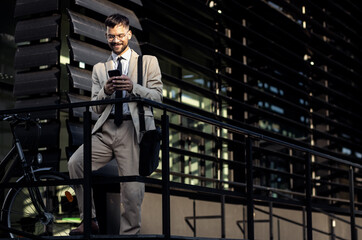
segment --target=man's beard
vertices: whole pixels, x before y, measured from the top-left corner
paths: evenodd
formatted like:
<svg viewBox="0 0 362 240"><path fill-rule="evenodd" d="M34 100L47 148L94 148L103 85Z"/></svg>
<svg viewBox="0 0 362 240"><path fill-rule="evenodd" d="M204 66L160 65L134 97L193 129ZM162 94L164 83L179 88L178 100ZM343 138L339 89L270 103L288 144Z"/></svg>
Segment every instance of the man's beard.
<svg viewBox="0 0 362 240"><path fill-rule="evenodd" d="M126 45L114 43L110 43L112 51L118 55L120 54L127 48L129 44ZM114 45L115 47L117 45L122 45L123 46L120 50L116 52L114 49Z"/></svg>

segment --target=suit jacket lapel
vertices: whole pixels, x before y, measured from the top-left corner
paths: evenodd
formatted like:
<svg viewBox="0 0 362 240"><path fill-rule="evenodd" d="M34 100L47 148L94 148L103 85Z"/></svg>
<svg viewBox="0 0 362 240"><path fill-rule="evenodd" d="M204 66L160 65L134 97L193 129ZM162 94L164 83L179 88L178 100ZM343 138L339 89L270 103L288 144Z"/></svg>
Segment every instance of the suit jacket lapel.
<svg viewBox="0 0 362 240"><path fill-rule="evenodd" d="M134 85L137 84L137 64L138 54L134 51L132 49L132 52L129 64L129 76ZM137 132L137 136L139 139L139 123L137 103L135 102L129 102L128 104L133 121L135 128Z"/></svg>
<svg viewBox="0 0 362 240"><path fill-rule="evenodd" d="M107 80L109 76L108 77L108 72L109 70L113 70L114 68L114 64L111 56L110 56L105 64L106 68L106 72Z"/></svg>
<svg viewBox="0 0 362 240"><path fill-rule="evenodd" d="M138 55L135 51L131 50L131 56L129 64L129 75L130 79L134 82L132 83L137 83L137 59Z"/></svg>

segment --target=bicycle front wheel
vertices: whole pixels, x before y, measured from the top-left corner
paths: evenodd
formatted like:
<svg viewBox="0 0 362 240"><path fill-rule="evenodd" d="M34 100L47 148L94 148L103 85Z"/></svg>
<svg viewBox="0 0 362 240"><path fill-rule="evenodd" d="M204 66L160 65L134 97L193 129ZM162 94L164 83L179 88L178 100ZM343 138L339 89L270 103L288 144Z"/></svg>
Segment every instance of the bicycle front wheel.
<svg viewBox="0 0 362 240"><path fill-rule="evenodd" d="M14 188L10 190L4 203L2 212L3 218L8 227L26 233L39 236L68 236L70 230L80 223L78 206L73 188L68 185L59 185L57 186L43 186L37 187L41 196L41 198L46 208L46 220L44 217L44 213L39 213L36 209L30 195L28 188ZM56 172L47 172L36 172L35 175L38 181L47 181L62 180L66 179L64 176ZM10 236L14 238L21 237L21 234L10 233Z"/></svg>

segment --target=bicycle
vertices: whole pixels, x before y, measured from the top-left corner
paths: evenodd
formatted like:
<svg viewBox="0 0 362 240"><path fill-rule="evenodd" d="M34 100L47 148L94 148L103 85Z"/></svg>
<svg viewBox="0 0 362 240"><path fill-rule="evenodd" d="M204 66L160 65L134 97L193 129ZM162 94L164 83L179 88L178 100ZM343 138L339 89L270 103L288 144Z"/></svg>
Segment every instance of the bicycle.
<svg viewBox="0 0 362 240"><path fill-rule="evenodd" d="M29 115L22 117L15 115L0 116L0 120L9 121L13 140L12 148L0 163L0 169L5 173L0 179L0 183L12 183L14 178L14 170L19 162L23 175L15 181L26 187L14 187L9 189L4 199L1 210L1 222L9 232L11 238L39 236L68 236L70 230L80 224L79 213L74 191L72 187L61 182L69 178L65 175L55 171L50 168L37 168L34 166L36 161L40 164L42 160L42 156L37 150L37 146L41 132L41 126L38 121L31 119ZM20 140L17 133L18 127L25 127L26 130L32 127L36 129L36 134L34 151L30 151L30 156L25 154Z"/></svg>

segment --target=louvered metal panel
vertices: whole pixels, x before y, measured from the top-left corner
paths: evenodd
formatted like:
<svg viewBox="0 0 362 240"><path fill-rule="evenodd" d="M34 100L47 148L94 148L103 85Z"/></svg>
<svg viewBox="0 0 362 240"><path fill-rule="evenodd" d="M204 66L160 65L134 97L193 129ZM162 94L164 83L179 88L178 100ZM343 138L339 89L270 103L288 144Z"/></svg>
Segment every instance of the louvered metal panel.
<svg viewBox="0 0 362 240"><path fill-rule="evenodd" d="M107 43L106 37L105 34L106 32L104 23L102 23L98 21L78 13L68 10L68 14L70 19L71 25L73 29L74 33L76 33L96 40L103 43Z"/></svg>
<svg viewBox="0 0 362 240"><path fill-rule="evenodd" d="M135 35L132 35L132 37L129 41L129 44L130 48L134 50L137 54L142 55L142 52L138 41Z"/></svg>
<svg viewBox="0 0 362 240"><path fill-rule="evenodd" d="M130 1L135 3L136 4L140 6L144 6L143 5L141 0L130 0Z"/></svg>
<svg viewBox="0 0 362 240"><path fill-rule="evenodd" d="M91 91L92 83L92 75L91 71L74 67L70 65L67 65L67 68L70 79L71 80L73 84L72 84L74 88L83 89L81 90Z"/></svg>
<svg viewBox="0 0 362 240"><path fill-rule="evenodd" d="M98 41L103 43L107 43L107 41L105 35L106 32L104 23L102 23L93 19L72 11L68 11L68 13L73 29L74 33L76 33L87 37ZM130 46L133 50L134 50L139 54L141 54L141 50L137 39L135 35L134 34L129 42Z"/></svg>
<svg viewBox="0 0 362 240"><path fill-rule="evenodd" d="M60 43L56 41L52 42L35 45L24 46L17 49L15 56L15 61L14 65L15 69L23 69L33 67L37 67L45 65L54 65L58 64L59 56L59 51Z"/></svg>
<svg viewBox="0 0 362 240"><path fill-rule="evenodd" d="M79 5L97 12L102 14L106 16L108 16L112 14L117 13L121 14L129 18L130 26L142 30L142 27L137 17L134 12L117 4L111 2L106 0L78 0L74 1Z"/></svg>
<svg viewBox="0 0 362 240"><path fill-rule="evenodd" d="M90 97L85 96L81 95L73 94L68 94L68 99L70 103L75 103L79 102L90 101ZM83 114L85 110L85 107L78 107L80 108L75 108L71 111L73 116L76 117L83 117ZM93 112L91 108L90 109L90 110L92 114L92 120L96 121L98 119L99 115Z"/></svg>
<svg viewBox="0 0 362 240"><path fill-rule="evenodd" d="M100 22L85 16L81 14L70 11L68 11L68 12L74 33L76 33L87 37L98 41L103 43L107 43L107 41L105 35L106 31L105 30L105 26L104 24ZM130 47L134 50L139 54L141 54L142 53L137 39L135 35L131 35L133 36L129 42Z"/></svg>
<svg viewBox="0 0 362 240"><path fill-rule="evenodd" d="M59 10L60 0L16 0L15 7L14 16L17 20L14 36L16 43L20 43L15 53L14 68L19 71L15 74L13 93L15 97L19 97L15 103L15 108L37 107L47 105L59 104L59 96L53 94L58 92L60 72L59 67L60 35L60 26L61 14ZM44 160L41 167L52 167L59 170L60 151L59 142L60 124L57 110L48 110L39 112L31 112L29 116L42 120L42 130L39 142L39 146L44 154ZM34 131L34 127L22 133L29 143L34 143L34 135L28 133ZM24 144L25 149L27 144Z"/></svg>
<svg viewBox="0 0 362 240"><path fill-rule="evenodd" d="M59 27L60 15L57 14L52 16L20 21L17 23L15 31L15 41L16 43L41 39L58 37Z"/></svg>
<svg viewBox="0 0 362 240"><path fill-rule="evenodd" d="M34 14L47 12L57 10L59 9L59 4L58 0L17 0L15 9L14 16L17 17Z"/></svg>
<svg viewBox="0 0 362 240"><path fill-rule="evenodd" d="M87 43L69 38L68 39L68 43L72 58L75 61L83 62L87 64L92 66L101 61L106 61L110 55L110 51L102 48L97 47L88 43Z"/></svg>
<svg viewBox="0 0 362 240"><path fill-rule="evenodd" d="M43 106L54 105L59 103L59 101L58 97L54 96L55 97L47 97L32 99L23 99L16 101L15 106L15 108L21 108L32 107ZM55 110L47 110L49 111L34 112L30 113L30 114L32 118L47 119L56 119L57 117L57 111Z"/></svg>
<svg viewBox="0 0 362 240"><path fill-rule="evenodd" d="M59 69L52 68L52 70L40 71L36 72L24 73L17 73L15 76L14 90L13 91L14 96L23 96L36 94L53 93L58 92L58 80L60 72Z"/></svg>
<svg viewBox="0 0 362 240"><path fill-rule="evenodd" d="M39 138L38 147L41 148L54 148L58 147L59 143L59 137L60 123L55 121L53 122L45 123L41 123L41 133ZM35 141L34 140L37 134L38 129L36 126L32 126L27 129L23 128L25 127L20 127L16 129L16 132L19 137L21 141L22 145L23 148L28 149L33 148L34 146Z"/></svg>
<svg viewBox="0 0 362 240"><path fill-rule="evenodd" d="M71 122L67 120L66 123L67 128L69 135L69 139L71 147L72 146L77 146L77 147L83 144L83 134L84 136L83 124L78 122Z"/></svg>

